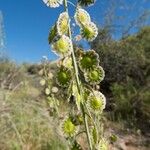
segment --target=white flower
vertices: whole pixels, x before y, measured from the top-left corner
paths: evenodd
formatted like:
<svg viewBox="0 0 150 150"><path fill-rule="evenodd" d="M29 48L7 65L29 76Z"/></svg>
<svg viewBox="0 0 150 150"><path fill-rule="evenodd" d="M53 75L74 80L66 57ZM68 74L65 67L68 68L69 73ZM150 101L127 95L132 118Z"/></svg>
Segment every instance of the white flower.
<svg viewBox="0 0 150 150"><path fill-rule="evenodd" d="M41 76L44 74L44 70L42 69L37 73Z"/></svg>
<svg viewBox="0 0 150 150"><path fill-rule="evenodd" d="M69 37L68 37L64 35L60 37L57 41L52 43L52 48L55 53L61 57L67 56L71 54L72 48L72 42Z"/></svg>
<svg viewBox="0 0 150 150"><path fill-rule="evenodd" d="M97 37L98 33L98 29L96 25L92 22L88 23L83 26L82 27L80 31L81 32L81 36L88 41L92 41Z"/></svg>
<svg viewBox="0 0 150 150"><path fill-rule="evenodd" d="M51 91L54 93L57 93L58 92L58 88L56 87L52 87Z"/></svg>
<svg viewBox="0 0 150 150"><path fill-rule="evenodd" d="M48 88L45 89L45 94L48 95L50 94L50 89Z"/></svg>
<svg viewBox="0 0 150 150"><path fill-rule="evenodd" d="M57 30L59 35L67 34L68 32L68 28L69 18L68 13L64 12L60 14L57 22Z"/></svg>
<svg viewBox="0 0 150 150"><path fill-rule="evenodd" d="M60 6L63 2L63 0L43 0L43 1L47 6L55 8Z"/></svg>
<svg viewBox="0 0 150 150"><path fill-rule="evenodd" d="M72 58L70 57L65 57L65 59L63 61L63 66L65 66L67 68L71 69L73 66Z"/></svg>
<svg viewBox="0 0 150 150"><path fill-rule="evenodd" d="M77 25L81 26L90 22L91 22L91 19L89 14L88 13L88 12L81 8L78 8L76 12L74 17Z"/></svg>
<svg viewBox="0 0 150 150"><path fill-rule="evenodd" d="M46 81L43 79L40 80L40 85L43 86L46 84Z"/></svg>
<svg viewBox="0 0 150 150"><path fill-rule="evenodd" d="M54 75L52 74L54 73L49 72L48 74L48 78L51 79L52 79Z"/></svg>
<svg viewBox="0 0 150 150"><path fill-rule="evenodd" d="M88 107L91 111L92 112L96 114L100 113L104 110L102 109L105 109L106 103L106 98L105 97L101 92L97 91L93 91L93 93L90 93L89 97L88 95L87 105Z"/></svg>

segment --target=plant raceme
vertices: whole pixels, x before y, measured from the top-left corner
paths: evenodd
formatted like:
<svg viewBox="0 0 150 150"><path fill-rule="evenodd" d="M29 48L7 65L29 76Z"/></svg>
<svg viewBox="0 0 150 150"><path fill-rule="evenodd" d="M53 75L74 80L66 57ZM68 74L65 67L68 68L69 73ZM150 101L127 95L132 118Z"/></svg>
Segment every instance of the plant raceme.
<svg viewBox="0 0 150 150"><path fill-rule="evenodd" d="M87 145L90 150L108 150L108 145L107 140L103 137L102 114L106 104L106 98L97 88L102 80L104 79L105 73L102 67L98 65L101 64L100 63L98 54L93 50L86 51L74 45L73 37L71 29L71 22L72 17L69 16L68 8L68 4L76 5L70 1L64 0L43 0L44 3L49 7L55 8L64 5L64 12L61 13L53 27L50 29L48 40L53 52L60 57L57 67L54 71L49 70L48 65L45 65L43 69L40 71L40 75L44 78L40 82L42 86L45 86L45 92L49 106L50 106L52 115L57 114L59 117L59 108L61 99L67 100L71 105L71 109L68 108L68 112L62 120L60 120L60 130L63 136L65 137L69 144L68 145L70 150L82 150L82 146L79 141L79 136L84 137L85 133L87 136ZM96 24L92 22L89 13L83 8L90 6L95 3L95 0L78 0L75 9L74 19L76 24L80 29L80 37L85 40L89 42L93 41L97 37L98 31Z"/></svg>

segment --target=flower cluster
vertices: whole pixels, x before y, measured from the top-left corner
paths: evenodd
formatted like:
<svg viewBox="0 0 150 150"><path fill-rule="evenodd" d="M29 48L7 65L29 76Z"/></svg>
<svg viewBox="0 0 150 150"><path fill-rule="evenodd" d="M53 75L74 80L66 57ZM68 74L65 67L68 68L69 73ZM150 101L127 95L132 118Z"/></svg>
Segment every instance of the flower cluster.
<svg viewBox="0 0 150 150"><path fill-rule="evenodd" d="M99 57L97 53L93 50L88 50L90 51L87 51L83 53L80 55L78 63L79 63L79 66L82 72L84 73L85 81L91 85L96 85L98 84L104 79L105 73L102 67L100 66L99 65L100 61L99 63Z"/></svg>
<svg viewBox="0 0 150 150"><path fill-rule="evenodd" d="M93 50L86 51L78 47L73 45L71 26L71 18L68 12L68 4L73 3L66 0L43 0L47 6L55 8L61 6L63 3L66 10L59 15L57 20L52 28L49 33L48 40L52 50L59 58L57 62L57 66L54 70L50 71L50 67L47 62L43 69L38 73L43 77L40 83L44 88L44 92L47 98L51 111L55 112L59 116L59 110L60 100L63 99L70 104L71 109L67 108L67 114L65 117L58 117L62 119L60 125L59 123L60 130L64 137L68 140L70 144L69 149L74 150L82 150L82 148L76 137L82 133L82 130L85 130L87 137L90 149L97 149L105 147L105 142L99 134L101 134L100 125L101 127L100 120L101 122L102 113L106 106L106 99L104 95L96 88L104 79L105 73L103 69L100 65L99 55ZM73 18L80 29L80 37L90 42L94 40L98 34L98 29L95 23L92 22L89 14L83 7L91 5L95 3L95 0L78 0L76 10ZM92 132L89 128L93 128Z"/></svg>
<svg viewBox="0 0 150 150"><path fill-rule="evenodd" d="M90 16L87 11L81 8L77 8L77 10L74 17L77 25L79 25L80 29L80 33L82 37L83 38L87 40L88 41L92 41L97 37L98 33L98 29L96 25L97 24L94 24L91 20Z"/></svg>

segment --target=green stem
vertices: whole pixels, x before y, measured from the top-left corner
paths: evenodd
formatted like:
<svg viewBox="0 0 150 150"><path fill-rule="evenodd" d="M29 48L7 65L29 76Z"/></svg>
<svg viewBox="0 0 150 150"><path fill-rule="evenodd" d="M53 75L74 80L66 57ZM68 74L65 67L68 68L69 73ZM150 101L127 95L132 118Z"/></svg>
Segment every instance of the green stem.
<svg viewBox="0 0 150 150"><path fill-rule="evenodd" d="M80 82L78 74L78 69L75 56L74 49L72 49L72 58L74 67L75 75L76 80L79 93L81 93L80 86ZM68 28L68 32L71 42L72 40L72 36L70 24L70 19L68 25L69 26ZM67 1L68 0L64 0L65 11L68 13L69 16ZM73 48L73 44L72 42L72 46Z"/></svg>
<svg viewBox="0 0 150 150"><path fill-rule="evenodd" d="M82 114L84 119L84 123L86 131L87 138L90 150L94 149L92 148L92 144L90 136L89 128L87 119L87 115L86 115L84 107L82 103L81 102L81 106Z"/></svg>
<svg viewBox="0 0 150 150"><path fill-rule="evenodd" d="M72 50L72 57L73 63L75 74L76 81L77 85L78 91L82 98L82 96L81 84L79 78L78 67L76 61L75 53L74 52L74 47ZM90 136L89 128L87 120L87 118L84 107L83 103L81 101L80 105L82 113L84 119L84 123L86 131L87 138L90 150L94 149L92 148L92 144ZM70 24L70 19L68 25L69 26L68 29L69 36L72 42L72 40L72 36ZM68 9L67 0L64 0L64 4L65 10L68 14L69 15ZM73 47L73 43L72 43L72 47Z"/></svg>

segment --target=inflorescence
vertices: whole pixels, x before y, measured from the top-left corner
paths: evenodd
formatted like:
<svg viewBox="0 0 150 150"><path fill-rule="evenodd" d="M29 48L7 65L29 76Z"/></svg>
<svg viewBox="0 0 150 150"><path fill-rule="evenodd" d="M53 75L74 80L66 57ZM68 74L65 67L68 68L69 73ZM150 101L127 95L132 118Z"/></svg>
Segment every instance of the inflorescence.
<svg viewBox="0 0 150 150"><path fill-rule="evenodd" d="M45 93L47 97L48 103L53 113L57 113L59 115L58 107L60 104L60 100L63 99L68 102L73 104L71 109L60 122L60 130L62 134L69 141L71 150L82 150L82 148L78 141L77 137L81 134L86 133L89 145L89 150L106 150L108 145L106 139L104 139L102 131L102 127L100 123L102 117L102 113L106 106L106 99L104 95L96 87L104 80L105 74L103 69L100 65L99 55L95 51L91 49L86 51L74 45L75 44L72 38L71 24L72 18L70 17L66 8L69 3L67 0L43 0L44 3L49 7L55 8L64 5L65 11L60 14L55 24L51 29L49 33L48 41L51 46L52 51L60 58L58 62L56 71L51 71L47 65L38 73L43 77L39 84L45 87ZM83 8L95 4L95 0L78 0L77 5L75 9L74 19L76 24L80 30L80 37L88 42L94 41L98 34L98 29L95 23L91 21L91 18L88 12Z"/></svg>

